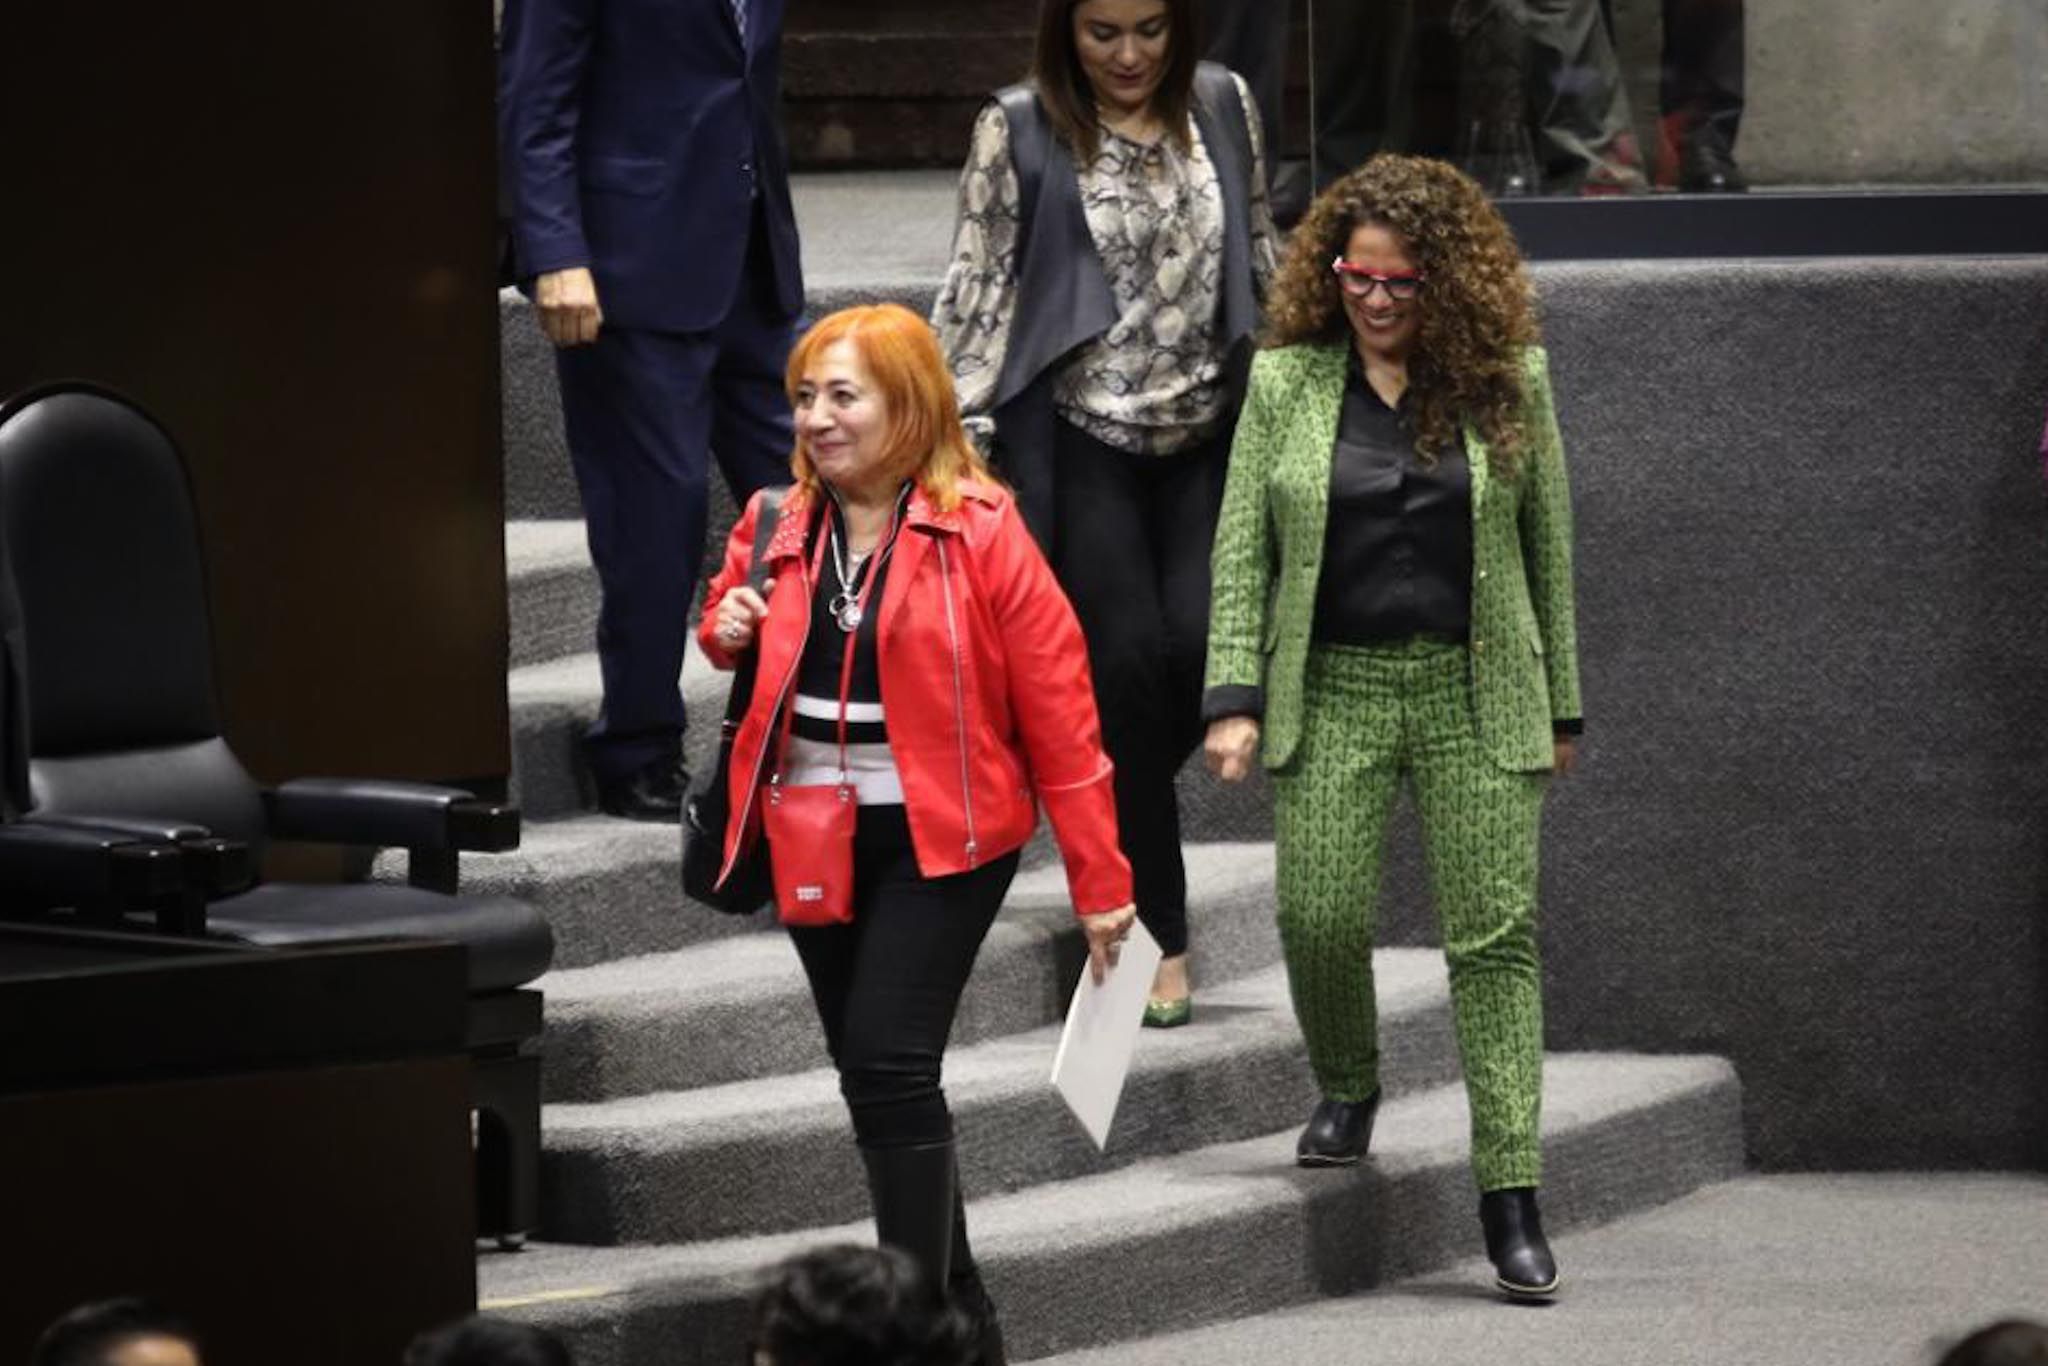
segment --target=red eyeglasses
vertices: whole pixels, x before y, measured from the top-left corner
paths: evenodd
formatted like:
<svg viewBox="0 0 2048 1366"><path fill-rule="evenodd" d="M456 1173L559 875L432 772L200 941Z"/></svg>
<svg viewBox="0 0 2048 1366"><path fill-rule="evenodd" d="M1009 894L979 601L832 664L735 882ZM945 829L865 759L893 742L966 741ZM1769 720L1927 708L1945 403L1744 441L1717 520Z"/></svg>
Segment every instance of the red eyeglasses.
<svg viewBox="0 0 2048 1366"><path fill-rule="evenodd" d="M1355 298L1368 298L1376 287L1383 289L1389 298L1396 301L1408 301L1417 297L1427 277L1421 273L1379 274L1338 257L1331 266L1345 292Z"/></svg>

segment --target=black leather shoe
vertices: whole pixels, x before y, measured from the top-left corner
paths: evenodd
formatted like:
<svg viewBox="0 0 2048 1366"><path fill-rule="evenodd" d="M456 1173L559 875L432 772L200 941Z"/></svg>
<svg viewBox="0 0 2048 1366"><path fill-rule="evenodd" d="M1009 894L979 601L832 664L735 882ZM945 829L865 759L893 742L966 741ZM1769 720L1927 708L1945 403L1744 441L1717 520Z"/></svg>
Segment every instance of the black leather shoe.
<svg viewBox="0 0 2048 1366"><path fill-rule="evenodd" d="M1513 1298L1543 1298L1554 1294L1560 1284L1554 1258L1542 1230L1534 1189L1524 1187L1483 1193L1479 1209L1488 1255L1496 1271L1496 1287Z"/></svg>
<svg viewBox="0 0 2048 1366"><path fill-rule="evenodd" d="M1733 157L1717 136L1703 132L1694 136L1681 153L1679 164L1679 189L1688 193L1741 193L1747 191L1748 185Z"/></svg>
<svg viewBox="0 0 2048 1366"><path fill-rule="evenodd" d="M678 761L667 760L648 765L625 779L598 783L599 808L606 814L633 820L656 822L678 822L681 817L681 806L689 784L689 775Z"/></svg>
<svg viewBox="0 0 2048 1366"><path fill-rule="evenodd" d="M1297 1144L1297 1163L1303 1167L1347 1166L1357 1164L1367 1152L1380 1094L1376 1091L1364 1101L1352 1102L1324 1099L1318 1103Z"/></svg>

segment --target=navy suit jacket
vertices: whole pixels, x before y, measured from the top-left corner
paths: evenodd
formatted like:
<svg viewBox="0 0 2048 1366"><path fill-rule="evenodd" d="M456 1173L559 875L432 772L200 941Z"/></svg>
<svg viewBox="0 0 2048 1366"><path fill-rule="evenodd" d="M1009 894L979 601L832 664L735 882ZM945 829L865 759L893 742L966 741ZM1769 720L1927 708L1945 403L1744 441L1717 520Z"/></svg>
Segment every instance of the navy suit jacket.
<svg viewBox="0 0 2048 1366"><path fill-rule="evenodd" d="M783 0L751 0L744 44L729 0L508 0L503 15L499 102L501 164L511 189L516 267L521 279L577 265L592 268L607 326L678 332L706 331L724 319L747 275L747 247L758 192L774 270L773 296L792 319L802 309L803 290L779 113Z"/></svg>

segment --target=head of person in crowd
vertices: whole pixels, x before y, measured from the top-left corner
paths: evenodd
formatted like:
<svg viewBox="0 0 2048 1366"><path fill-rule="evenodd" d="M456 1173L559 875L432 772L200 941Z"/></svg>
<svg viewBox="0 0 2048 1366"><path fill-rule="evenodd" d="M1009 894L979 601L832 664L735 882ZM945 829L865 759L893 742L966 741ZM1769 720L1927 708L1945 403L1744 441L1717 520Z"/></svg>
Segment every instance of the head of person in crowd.
<svg viewBox="0 0 2048 1366"><path fill-rule="evenodd" d="M966 1366L975 1358L976 1338L967 1317L936 1294L916 1259L898 1247L847 1245L826 1246L791 1258L775 1268L754 1302L753 1366Z"/></svg>
<svg viewBox="0 0 2048 1366"><path fill-rule="evenodd" d="M960 484L968 480L992 481L992 475L964 430L952 379L934 333L921 317L896 304L850 308L828 316L811 328L791 351L786 387L795 413L796 445L791 467L799 486L815 491L820 482L851 499L892 498L905 481L916 482L934 508L947 511L958 505Z"/></svg>
<svg viewBox="0 0 2048 1366"><path fill-rule="evenodd" d="M1366 358L1405 366L1408 412L1420 453L1430 457L1451 450L1467 424L1488 444L1490 468L1511 476L1522 444L1523 349L1539 339L1529 272L1508 227L1477 182L1447 163L1429 158L1382 154L1328 187L1312 204L1293 235L1268 297L1267 345L1349 342Z"/></svg>
<svg viewBox="0 0 2048 1366"><path fill-rule="evenodd" d="M1151 115L1184 152L1189 148L1188 121L1201 45L1197 0L1042 0L1031 81L1057 135L1085 163L1097 156L1104 119L1114 122Z"/></svg>
<svg viewBox="0 0 2048 1366"><path fill-rule="evenodd" d="M1950 1348L1940 1359L1939 1366L2048 1366L2048 1324L2030 1320L2012 1319L1992 1323L1972 1333Z"/></svg>
<svg viewBox="0 0 2048 1366"><path fill-rule="evenodd" d="M30 1356L30 1366L200 1366L201 1360L197 1337L185 1320L147 1301L135 1298L120 1298L85 1304L63 1315L44 1332Z"/></svg>
<svg viewBox="0 0 2048 1366"><path fill-rule="evenodd" d="M407 1349L402 1366L573 1366L573 1357L560 1339L546 1330L535 1326L477 1315L468 1317L420 1335Z"/></svg>

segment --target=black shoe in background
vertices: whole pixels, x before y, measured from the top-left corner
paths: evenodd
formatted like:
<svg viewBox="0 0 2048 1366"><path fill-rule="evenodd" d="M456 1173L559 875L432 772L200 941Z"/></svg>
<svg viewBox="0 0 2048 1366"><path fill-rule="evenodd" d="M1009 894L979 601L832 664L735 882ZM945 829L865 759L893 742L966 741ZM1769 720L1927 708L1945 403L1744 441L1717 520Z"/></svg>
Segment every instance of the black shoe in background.
<svg viewBox="0 0 2048 1366"><path fill-rule="evenodd" d="M1483 1193L1479 1208L1488 1256L1496 1271L1496 1287L1508 1295L1519 1298L1546 1298L1555 1293L1559 1282L1555 1261L1543 1232L1533 1189L1524 1187Z"/></svg>
<svg viewBox="0 0 2048 1366"><path fill-rule="evenodd" d="M1297 1143L1297 1164L1306 1167L1357 1165L1368 1150L1380 1092L1376 1092L1363 1101L1351 1102L1326 1099L1319 1102Z"/></svg>
<svg viewBox="0 0 2048 1366"><path fill-rule="evenodd" d="M1700 127L1687 140L1679 157L1679 190L1688 193L1743 193L1749 188L1729 149L1718 135L1708 128Z"/></svg>
<svg viewBox="0 0 2048 1366"><path fill-rule="evenodd" d="M681 806L689 785L689 776L679 760L667 759L650 764L622 780L598 782L599 807L606 814L627 819L652 822L678 822L681 817Z"/></svg>

